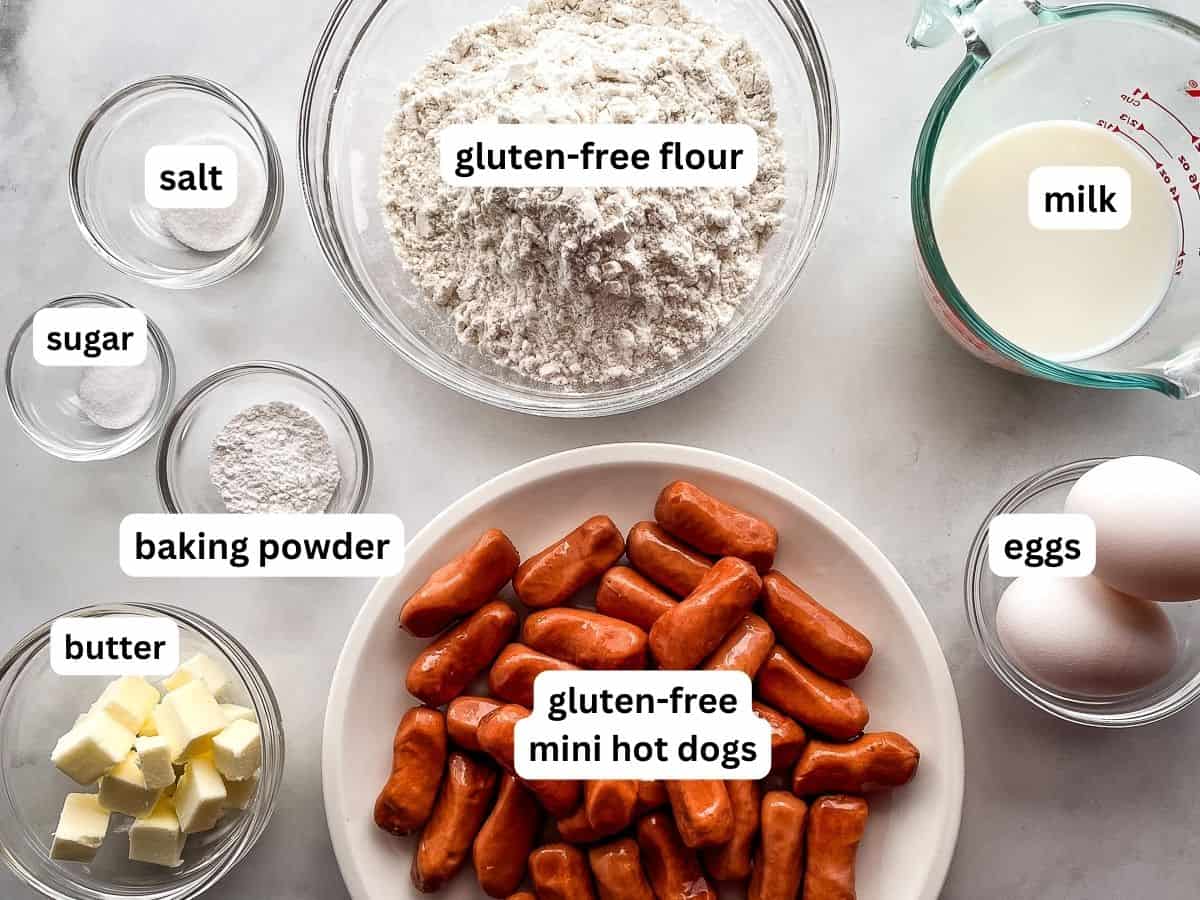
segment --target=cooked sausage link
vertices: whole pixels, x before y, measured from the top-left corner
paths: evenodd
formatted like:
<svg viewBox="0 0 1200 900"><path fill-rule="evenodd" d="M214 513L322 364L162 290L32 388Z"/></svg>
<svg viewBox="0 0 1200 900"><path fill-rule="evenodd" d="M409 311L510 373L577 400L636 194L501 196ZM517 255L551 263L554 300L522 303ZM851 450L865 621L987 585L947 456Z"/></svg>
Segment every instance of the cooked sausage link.
<svg viewBox="0 0 1200 900"><path fill-rule="evenodd" d="M869 811L867 802L863 798L846 795L823 796L812 803L807 832L807 856L803 900L855 900L855 868L857 851L864 832Z"/></svg>
<svg viewBox="0 0 1200 900"><path fill-rule="evenodd" d="M650 781L637 781L638 791L637 816L640 816L655 809L660 808L669 804L669 798L664 782L654 780Z"/></svg>
<svg viewBox="0 0 1200 900"><path fill-rule="evenodd" d="M416 637L432 637L460 618L473 612L494 597L516 572L519 562L518 552L506 535L497 528L485 532L472 547L435 571L407 601L400 614L400 625Z"/></svg>
<svg viewBox="0 0 1200 900"><path fill-rule="evenodd" d="M561 539L522 563L513 577L513 587L520 600L528 607L538 609L561 605L584 586L597 579L620 558L624 550L624 540L616 526L608 516L594 516Z"/></svg>
<svg viewBox="0 0 1200 900"><path fill-rule="evenodd" d="M584 808L589 822L599 834L612 834L627 827L633 820L638 798L638 782L633 780L595 780L584 783Z"/></svg>
<svg viewBox="0 0 1200 900"><path fill-rule="evenodd" d="M775 632L777 639L795 655L819 672L831 678L845 680L857 677L866 667L874 650L868 638L814 599L806 592L777 571L771 571L763 578L762 613Z"/></svg>
<svg viewBox="0 0 1200 900"><path fill-rule="evenodd" d="M803 861L807 808L803 800L786 791L772 791L764 794L760 817L760 843L755 858L747 896L748 900L795 900L799 893L803 876Z"/></svg>
<svg viewBox="0 0 1200 900"><path fill-rule="evenodd" d="M734 819L734 828L732 837L722 845L705 849L702 853L705 869L716 881L742 881L748 878L751 870L755 840L758 834L761 802L761 787L756 781L739 780L726 782Z"/></svg>
<svg viewBox="0 0 1200 900"><path fill-rule="evenodd" d="M771 772L776 773L784 772L790 769L800 756L807 742L807 736L803 728L794 720L755 700L752 704L753 711L769 723L771 731L772 765Z"/></svg>
<svg viewBox="0 0 1200 900"><path fill-rule="evenodd" d="M447 771L432 814L424 828L412 864L411 876L414 886L421 892L436 892L459 871L487 814L496 791L497 773L491 765L456 751L450 755Z"/></svg>
<svg viewBox="0 0 1200 900"><path fill-rule="evenodd" d="M678 597L685 597L692 591L711 567L712 560L673 538L655 522L644 521L638 523L630 530L626 546L626 553L633 567L646 578Z"/></svg>
<svg viewBox="0 0 1200 900"><path fill-rule="evenodd" d="M866 733L851 743L831 743L815 740L809 742L793 770L792 791L798 795L809 795L829 793L868 793L900 786L911 780L917 772L920 756L919 750L903 736L893 732Z"/></svg>
<svg viewBox="0 0 1200 900"><path fill-rule="evenodd" d="M667 811L651 812L640 820L637 827L637 842L641 852L643 866L657 900L717 900L716 892L703 873L695 851L685 846L676 828L673 816Z"/></svg>
<svg viewBox="0 0 1200 900"><path fill-rule="evenodd" d="M586 610L570 608L555 608L532 613L525 620L521 633L523 642L535 650L584 669L641 669L645 666L647 635L639 628L627 622Z"/></svg>
<svg viewBox="0 0 1200 900"><path fill-rule="evenodd" d="M491 897L504 898L518 889L525 876L528 857L534 847L541 829L542 813L532 793L512 774L505 774L501 779L495 805L476 837L473 846L473 858L477 879L482 889Z"/></svg>
<svg viewBox="0 0 1200 900"><path fill-rule="evenodd" d="M514 610L501 600L484 605L464 621L429 645L414 661L408 671L406 685L411 694L431 706L442 706L463 692L474 678L488 667L504 645L511 640L517 626L517 616Z"/></svg>
<svg viewBox="0 0 1200 900"><path fill-rule="evenodd" d="M692 848L715 846L726 842L732 838L734 829L733 812L728 792L723 781L717 780L666 781L666 786L677 828L685 845Z"/></svg>
<svg viewBox="0 0 1200 900"><path fill-rule="evenodd" d="M679 604L656 621L650 632L650 649L655 659L665 669L692 669L717 648L725 637L749 612L761 590L761 580L751 565L737 558L727 557L718 561L708 572L694 591Z"/></svg>
<svg viewBox="0 0 1200 900"><path fill-rule="evenodd" d="M764 701L816 731L839 740L850 740L862 732L870 717L866 705L851 688L842 683L823 676L797 660L777 644L759 671L755 683L756 694Z"/></svg>
<svg viewBox="0 0 1200 900"><path fill-rule="evenodd" d="M537 675L545 671L560 671L575 670L577 666L537 651L521 643L511 643L503 649L491 667L488 677L488 686L491 694L505 701L532 708L534 700L534 681Z"/></svg>
<svg viewBox="0 0 1200 900"><path fill-rule="evenodd" d="M542 846L532 852L529 858L529 871L539 900L596 900L587 861L582 852L572 845L563 843L554 843Z"/></svg>
<svg viewBox="0 0 1200 900"><path fill-rule="evenodd" d="M477 727L483 717L503 705L500 701L485 697L461 695L449 702L446 711L446 721L448 733L451 741L462 749L477 752L481 751L477 735Z"/></svg>
<svg viewBox="0 0 1200 900"><path fill-rule="evenodd" d="M632 838L623 838L588 850L588 858L598 891L600 900L655 900L655 896L647 880L641 864L640 852L637 844Z"/></svg>
<svg viewBox="0 0 1200 900"><path fill-rule="evenodd" d="M514 749L516 723L531 714L528 709L515 704L507 704L490 713L481 720L477 729L477 736L481 749L499 763L506 771L515 774ZM551 815L560 818L568 815L579 806L580 783L576 781L550 780L522 780L523 784L536 796L539 802Z"/></svg>
<svg viewBox="0 0 1200 900"><path fill-rule="evenodd" d="M752 680L766 660L775 642L775 637L768 623L760 617L752 613L746 615L725 637L704 663L704 670L735 671L745 672Z"/></svg>
<svg viewBox="0 0 1200 900"><path fill-rule="evenodd" d="M615 566L607 571L601 579L596 596L596 610L601 614L628 622L648 632L657 619L676 606L677 601L634 570L623 566Z"/></svg>
<svg viewBox="0 0 1200 900"><path fill-rule="evenodd" d="M676 481L666 486L660 494L655 507L655 519L670 534L703 553L719 557L730 556L744 559L763 574L771 569L778 546L778 533L770 523L713 497L695 485L684 481Z"/></svg>
<svg viewBox="0 0 1200 900"><path fill-rule="evenodd" d="M374 819L378 827L395 835L409 834L424 825L432 813L445 766L447 750L447 732L445 719L440 711L423 707L415 707L405 712L394 736L392 771L375 804Z"/></svg>

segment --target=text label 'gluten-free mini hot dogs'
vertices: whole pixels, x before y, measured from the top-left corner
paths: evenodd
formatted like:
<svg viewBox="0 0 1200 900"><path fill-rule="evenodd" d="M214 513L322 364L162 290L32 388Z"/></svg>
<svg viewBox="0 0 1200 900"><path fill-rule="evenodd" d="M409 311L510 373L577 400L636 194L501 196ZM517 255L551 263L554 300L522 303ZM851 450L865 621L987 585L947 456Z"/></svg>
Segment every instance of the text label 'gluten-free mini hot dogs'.
<svg viewBox="0 0 1200 900"><path fill-rule="evenodd" d="M764 778L772 766L771 725L752 709L751 681L743 671L544 671L535 679L533 715L515 723L514 769L522 778L538 780L553 779L718 780Z"/></svg>

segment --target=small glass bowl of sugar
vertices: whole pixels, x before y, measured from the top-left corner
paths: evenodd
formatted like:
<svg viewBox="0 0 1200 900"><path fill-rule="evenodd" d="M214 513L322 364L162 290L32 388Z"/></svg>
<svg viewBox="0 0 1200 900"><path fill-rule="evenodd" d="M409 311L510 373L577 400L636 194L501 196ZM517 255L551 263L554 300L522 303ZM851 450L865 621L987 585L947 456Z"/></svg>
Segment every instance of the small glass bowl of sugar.
<svg viewBox="0 0 1200 900"><path fill-rule="evenodd" d="M160 287L182 289L213 285L240 271L258 255L275 226L283 201L283 171L278 149L262 121L240 97L220 84L193 76L158 76L126 86L106 99L85 122L77 138L70 161L69 182L71 207L84 238L104 260L119 271ZM174 196L191 202L223 179L232 184L233 203L217 208L165 208L150 187L169 184ZM213 150L236 164L236 174L225 172L188 154ZM146 174L155 167L147 158L151 151L177 154L166 158L174 168L159 171L157 181Z"/></svg>
<svg viewBox="0 0 1200 900"><path fill-rule="evenodd" d="M9 405L22 429L36 445L55 456L71 461L90 461L116 458L137 449L160 430L168 416L175 389L175 363L168 341L152 320L147 319L147 349L145 362L133 367L45 366L35 360L33 344L34 316L30 316L16 333L7 355L6 382ZM64 296L45 305L47 309L100 307L132 309L129 303L102 293Z"/></svg>

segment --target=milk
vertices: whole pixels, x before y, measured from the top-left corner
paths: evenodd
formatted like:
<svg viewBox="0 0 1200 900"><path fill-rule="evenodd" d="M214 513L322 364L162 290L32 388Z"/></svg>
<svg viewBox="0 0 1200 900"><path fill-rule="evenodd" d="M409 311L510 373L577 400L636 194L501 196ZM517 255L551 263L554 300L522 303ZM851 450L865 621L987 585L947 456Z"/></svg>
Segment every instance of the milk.
<svg viewBox="0 0 1200 900"><path fill-rule="evenodd" d="M996 331L1021 348L1053 361L1068 362L1095 356L1129 340L1150 319L1169 288L1180 248L1180 222L1178 209L1146 155L1128 139L1091 124L1071 121L1048 121L1026 125L1001 134L979 148L952 172L934 203L934 228L938 245L952 279L974 311ZM1131 177L1132 219L1122 230L1040 230L1031 225L1028 198L1030 174L1045 166L1104 166L1124 168Z"/></svg>

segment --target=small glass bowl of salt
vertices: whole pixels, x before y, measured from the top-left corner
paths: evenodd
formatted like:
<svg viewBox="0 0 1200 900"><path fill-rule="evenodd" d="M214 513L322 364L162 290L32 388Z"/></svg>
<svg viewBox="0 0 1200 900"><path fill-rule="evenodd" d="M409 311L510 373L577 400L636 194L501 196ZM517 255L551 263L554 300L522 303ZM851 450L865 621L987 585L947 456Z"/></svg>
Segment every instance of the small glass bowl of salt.
<svg viewBox="0 0 1200 900"><path fill-rule="evenodd" d="M33 349L33 316L29 317L18 331L8 352L6 374L7 398L19 424L32 441L48 453L70 461L90 461L116 458L137 449L160 430L168 415L175 388L175 361L164 334L147 318L147 353L145 361L137 366L105 367L44 366L35 361ZM133 308L123 300L104 294L69 295L52 301L44 308L75 308L88 307Z"/></svg>
<svg viewBox="0 0 1200 900"><path fill-rule="evenodd" d="M259 254L275 226L283 201L283 169L277 146L261 120L240 97L220 84L194 76L159 76L132 84L109 96L85 122L77 138L70 162L69 183L72 212L86 240L106 262L120 271L160 287L182 289L213 285L239 272ZM233 152L237 170L236 200L226 208L168 209L153 207L147 198L146 157L152 147L219 146Z"/></svg>

